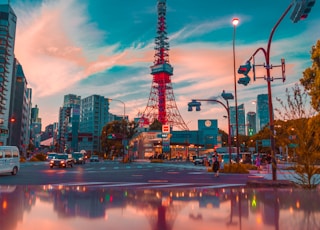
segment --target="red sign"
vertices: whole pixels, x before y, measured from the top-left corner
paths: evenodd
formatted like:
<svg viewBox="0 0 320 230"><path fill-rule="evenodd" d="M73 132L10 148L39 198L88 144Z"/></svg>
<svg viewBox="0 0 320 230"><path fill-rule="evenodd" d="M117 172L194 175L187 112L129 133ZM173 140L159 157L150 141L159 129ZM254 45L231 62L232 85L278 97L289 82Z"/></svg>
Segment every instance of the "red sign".
<svg viewBox="0 0 320 230"><path fill-rule="evenodd" d="M170 129L169 125L162 125L162 133L170 133Z"/></svg>

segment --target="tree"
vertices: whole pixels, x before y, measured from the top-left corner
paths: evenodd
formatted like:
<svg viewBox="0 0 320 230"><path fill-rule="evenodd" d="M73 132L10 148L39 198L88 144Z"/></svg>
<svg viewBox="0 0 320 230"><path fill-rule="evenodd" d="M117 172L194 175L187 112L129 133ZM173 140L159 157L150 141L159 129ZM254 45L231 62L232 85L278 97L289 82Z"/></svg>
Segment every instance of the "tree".
<svg viewBox="0 0 320 230"><path fill-rule="evenodd" d="M162 124L159 120L155 119L153 123L150 125L149 130L162 130Z"/></svg>
<svg viewBox="0 0 320 230"><path fill-rule="evenodd" d="M318 170L316 164L320 157L319 133L320 131L320 115L314 116L314 112L312 109L308 109L308 94L300 88L297 83L292 89L293 97L288 89L286 89L286 103L277 97L277 99L282 107L282 109L274 109L279 114L283 121L287 121L287 125L284 125L283 130L286 134L287 147L290 143L294 147L297 155L296 178L299 184L306 188L313 188L320 182L315 176Z"/></svg>
<svg viewBox="0 0 320 230"><path fill-rule="evenodd" d="M122 151L124 147L122 142L123 138L126 138L127 140L131 139L133 135L137 132L138 123L137 123L133 121L129 122L125 120L120 120L122 121L113 121L106 124L103 128L101 135L101 146L102 148L108 156L120 156Z"/></svg>
<svg viewBox="0 0 320 230"><path fill-rule="evenodd" d="M303 76L300 80L301 83L310 96L311 98L311 104L314 109L319 112L320 110L320 40L318 40L316 45L312 47L311 52L311 58L313 62L311 67L307 68L303 73Z"/></svg>
<svg viewBox="0 0 320 230"><path fill-rule="evenodd" d="M222 141L222 145L224 146L228 146L228 135L224 130L218 129L218 133L220 134L222 138L221 137Z"/></svg>

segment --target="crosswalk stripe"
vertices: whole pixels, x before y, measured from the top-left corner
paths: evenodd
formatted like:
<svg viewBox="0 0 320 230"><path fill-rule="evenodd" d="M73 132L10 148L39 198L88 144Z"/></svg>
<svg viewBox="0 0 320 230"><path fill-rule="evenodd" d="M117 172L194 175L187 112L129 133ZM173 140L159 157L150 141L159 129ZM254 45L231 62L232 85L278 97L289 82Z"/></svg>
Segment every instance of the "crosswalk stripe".
<svg viewBox="0 0 320 230"><path fill-rule="evenodd" d="M129 189L129 188L142 189L146 189L150 188L151 189L172 188L176 188L185 187L203 189L210 189L217 188L234 187L245 186L245 184L214 184L210 185L208 184L186 183L172 183L158 182L160 183L152 182L91 182L87 183L68 183L56 184L50 185L54 187L57 186L84 186L92 188L98 187L101 188L111 188L111 187L115 188L119 187L120 188L125 187Z"/></svg>

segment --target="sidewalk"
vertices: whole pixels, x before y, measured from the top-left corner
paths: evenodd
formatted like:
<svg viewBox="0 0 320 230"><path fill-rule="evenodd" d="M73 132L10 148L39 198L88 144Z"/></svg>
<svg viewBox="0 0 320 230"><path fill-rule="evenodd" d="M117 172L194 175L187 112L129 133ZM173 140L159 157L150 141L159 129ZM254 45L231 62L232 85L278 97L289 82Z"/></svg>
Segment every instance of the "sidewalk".
<svg viewBox="0 0 320 230"><path fill-rule="evenodd" d="M271 168L265 168L259 171L255 170L251 170L250 173L253 177L264 177L262 178L266 180L260 180L260 181L252 179L253 180L248 181L247 185L249 186L260 187L266 187L264 186L271 187L298 187L299 182L298 184L299 175L296 174L294 170L286 170L279 168L276 170L277 174L276 179L278 180L273 181L273 177ZM320 175L317 174L312 177L317 181L320 181Z"/></svg>

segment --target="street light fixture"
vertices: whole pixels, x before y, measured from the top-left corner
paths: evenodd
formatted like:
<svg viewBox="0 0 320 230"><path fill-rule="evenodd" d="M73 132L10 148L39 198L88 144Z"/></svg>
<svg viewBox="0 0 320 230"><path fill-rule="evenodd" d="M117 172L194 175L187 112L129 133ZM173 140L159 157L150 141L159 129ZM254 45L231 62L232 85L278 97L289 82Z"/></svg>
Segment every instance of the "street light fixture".
<svg viewBox="0 0 320 230"><path fill-rule="evenodd" d="M219 100L215 99L192 99L192 101L188 103L188 111L192 111L192 107L196 107L196 111L200 111L201 102L199 101L216 102L220 104L226 109L228 118L228 140L229 158L229 163L231 164L231 134L230 115L230 109L228 100L234 99L233 95L230 93L226 93L224 90L223 92L221 95L221 96L226 102L226 104L225 104Z"/></svg>
<svg viewBox="0 0 320 230"><path fill-rule="evenodd" d="M232 22L233 26L233 60L234 78L234 91L235 103L236 127L236 142L237 158L237 162L239 162L240 155L239 150L239 138L238 116L238 112L237 93L237 89L236 70L236 65L235 50L235 46L236 28L237 24L238 26L239 20L238 18L233 18ZM230 120L230 117L229 118Z"/></svg>

